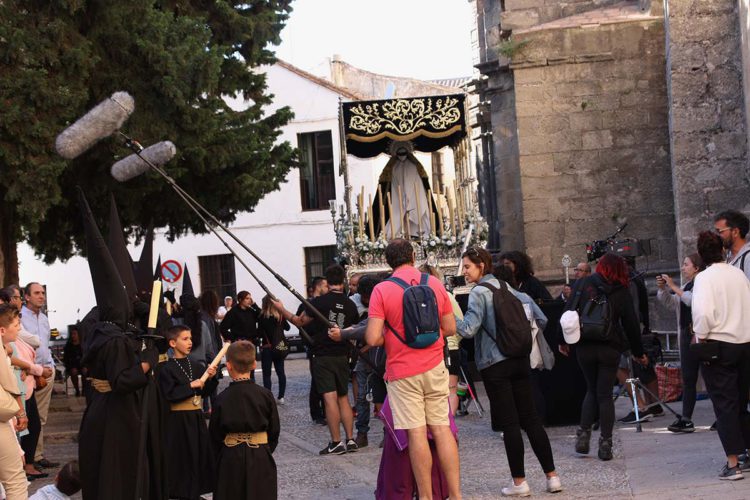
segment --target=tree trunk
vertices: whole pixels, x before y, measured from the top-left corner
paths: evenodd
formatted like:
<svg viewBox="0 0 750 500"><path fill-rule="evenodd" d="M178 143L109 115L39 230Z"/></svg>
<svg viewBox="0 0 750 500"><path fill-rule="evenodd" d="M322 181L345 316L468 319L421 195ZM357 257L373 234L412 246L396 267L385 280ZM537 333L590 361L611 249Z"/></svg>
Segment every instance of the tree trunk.
<svg viewBox="0 0 750 500"><path fill-rule="evenodd" d="M16 234L18 233L15 215L9 207L7 203L0 203L0 281L3 287L12 284L19 284L18 260Z"/></svg>

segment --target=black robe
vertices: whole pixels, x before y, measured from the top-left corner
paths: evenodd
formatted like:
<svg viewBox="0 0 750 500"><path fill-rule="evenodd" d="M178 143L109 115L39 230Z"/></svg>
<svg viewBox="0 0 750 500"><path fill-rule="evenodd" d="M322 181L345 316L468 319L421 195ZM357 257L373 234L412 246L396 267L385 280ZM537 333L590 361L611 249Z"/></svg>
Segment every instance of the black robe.
<svg viewBox="0 0 750 500"><path fill-rule="evenodd" d="M194 411L170 411L167 417L167 424L165 429L169 484L169 498L198 499L201 494L211 492L213 488L214 468L214 457L206 424L201 406L196 406ZM205 370L202 366L188 358L178 360L172 359L160 365L158 380L161 392L169 403L176 403L192 399L197 392L192 388L185 373L190 373L187 363L191 365L193 378L198 380ZM211 377L197 394L204 397L213 392L218 383L215 377ZM182 370L177 366L178 362L182 366Z"/></svg>
<svg viewBox="0 0 750 500"><path fill-rule="evenodd" d="M135 496L143 401L146 401L147 428L144 464L144 499L167 499L166 474L159 426L161 419L161 399L152 376L143 373L138 355L142 343L111 323L98 323L89 330L90 337L85 340L83 365L88 368L90 377L108 381L113 391L105 393L92 390L89 403L82 418L79 435L79 460L83 499L92 500L105 498L112 500L132 500Z"/></svg>
<svg viewBox="0 0 750 500"><path fill-rule="evenodd" d="M230 386L219 395L211 417L209 430L217 455L217 478L213 496L214 500L275 500L277 496L277 469L272 454L278 443L280 428L279 418L275 400L271 392L251 381L230 382ZM222 444L227 433L249 433L263 431L268 433L268 444L253 448L243 444L232 447L228 447Z"/></svg>

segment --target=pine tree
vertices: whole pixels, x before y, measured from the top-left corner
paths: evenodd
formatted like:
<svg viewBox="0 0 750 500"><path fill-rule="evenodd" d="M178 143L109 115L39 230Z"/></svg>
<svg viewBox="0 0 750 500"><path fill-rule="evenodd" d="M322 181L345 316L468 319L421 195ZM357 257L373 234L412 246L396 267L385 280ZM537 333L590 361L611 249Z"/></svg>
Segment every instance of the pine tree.
<svg viewBox="0 0 750 500"><path fill-rule="evenodd" d="M111 163L129 154L118 137L107 138L73 161L65 161L53 151L56 134L114 91L125 90L135 97L136 109L122 129L147 145L167 139L175 143L179 153L165 168L178 183L227 224L240 212L251 210L265 194L277 189L296 160L288 142L276 143L281 129L293 116L287 107L268 114L265 108L271 103L263 74L252 69L275 62L270 46L279 43L279 34L291 10L289 0L244 1L90 1L62 0L32 1L0 0L0 241L0 270L3 283L17 282L16 242L26 240L46 262L68 258L82 248L83 234L74 193L76 184L83 188L95 213L104 221L110 192L115 194L126 231L140 237L149 225L167 227L170 239L189 231L201 234L207 230L158 175L150 173L120 185L109 174ZM248 99L248 109L233 112L224 100L228 96Z"/></svg>

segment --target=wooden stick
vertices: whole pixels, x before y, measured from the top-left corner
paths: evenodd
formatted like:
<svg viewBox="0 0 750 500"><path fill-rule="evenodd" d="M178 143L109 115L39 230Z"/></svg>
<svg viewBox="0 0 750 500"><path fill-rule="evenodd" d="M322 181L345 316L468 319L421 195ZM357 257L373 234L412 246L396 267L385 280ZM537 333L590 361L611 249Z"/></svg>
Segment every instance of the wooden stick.
<svg viewBox="0 0 750 500"><path fill-rule="evenodd" d="M378 194L379 205L380 227L380 232L383 238L387 238L385 227L385 203L383 198L382 191L380 184L378 184L378 190L377 188Z"/></svg>
<svg viewBox="0 0 750 500"><path fill-rule="evenodd" d="M416 206L416 211L418 231L418 238L422 238L421 215L421 210L419 198L418 184L415 182L414 187Z"/></svg>
<svg viewBox="0 0 750 500"><path fill-rule="evenodd" d="M395 215L393 209L391 197L391 193L389 191L387 194L387 201L390 217L390 233L391 239L395 239L395 232L394 225Z"/></svg>
<svg viewBox="0 0 750 500"><path fill-rule="evenodd" d="M158 280L153 282L149 316L148 323L148 328L152 329L156 328L158 315L159 303L161 296L162 281Z"/></svg>
<svg viewBox="0 0 750 500"><path fill-rule="evenodd" d="M210 364L209 367L213 367L216 368L219 364L226 353L228 349L231 344L230 342L225 342L222 347L222 348L217 355ZM207 369L200 378L201 381L205 383L209 377Z"/></svg>
<svg viewBox="0 0 750 500"><path fill-rule="evenodd" d="M369 197L368 212L368 223L369 229L370 239L373 243L375 241L374 224L373 218L372 201L372 196L370 193Z"/></svg>

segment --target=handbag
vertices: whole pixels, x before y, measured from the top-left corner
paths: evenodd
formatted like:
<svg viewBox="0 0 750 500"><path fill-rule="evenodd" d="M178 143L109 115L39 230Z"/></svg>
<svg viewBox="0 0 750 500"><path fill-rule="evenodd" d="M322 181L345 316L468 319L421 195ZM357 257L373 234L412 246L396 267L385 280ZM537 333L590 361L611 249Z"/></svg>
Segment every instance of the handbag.
<svg viewBox="0 0 750 500"><path fill-rule="evenodd" d="M690 353L698 360L705 363L714 362L720 360L721 354L721 344L717 341L705 341L697 343L690 344L689 349Z"/></svg>

